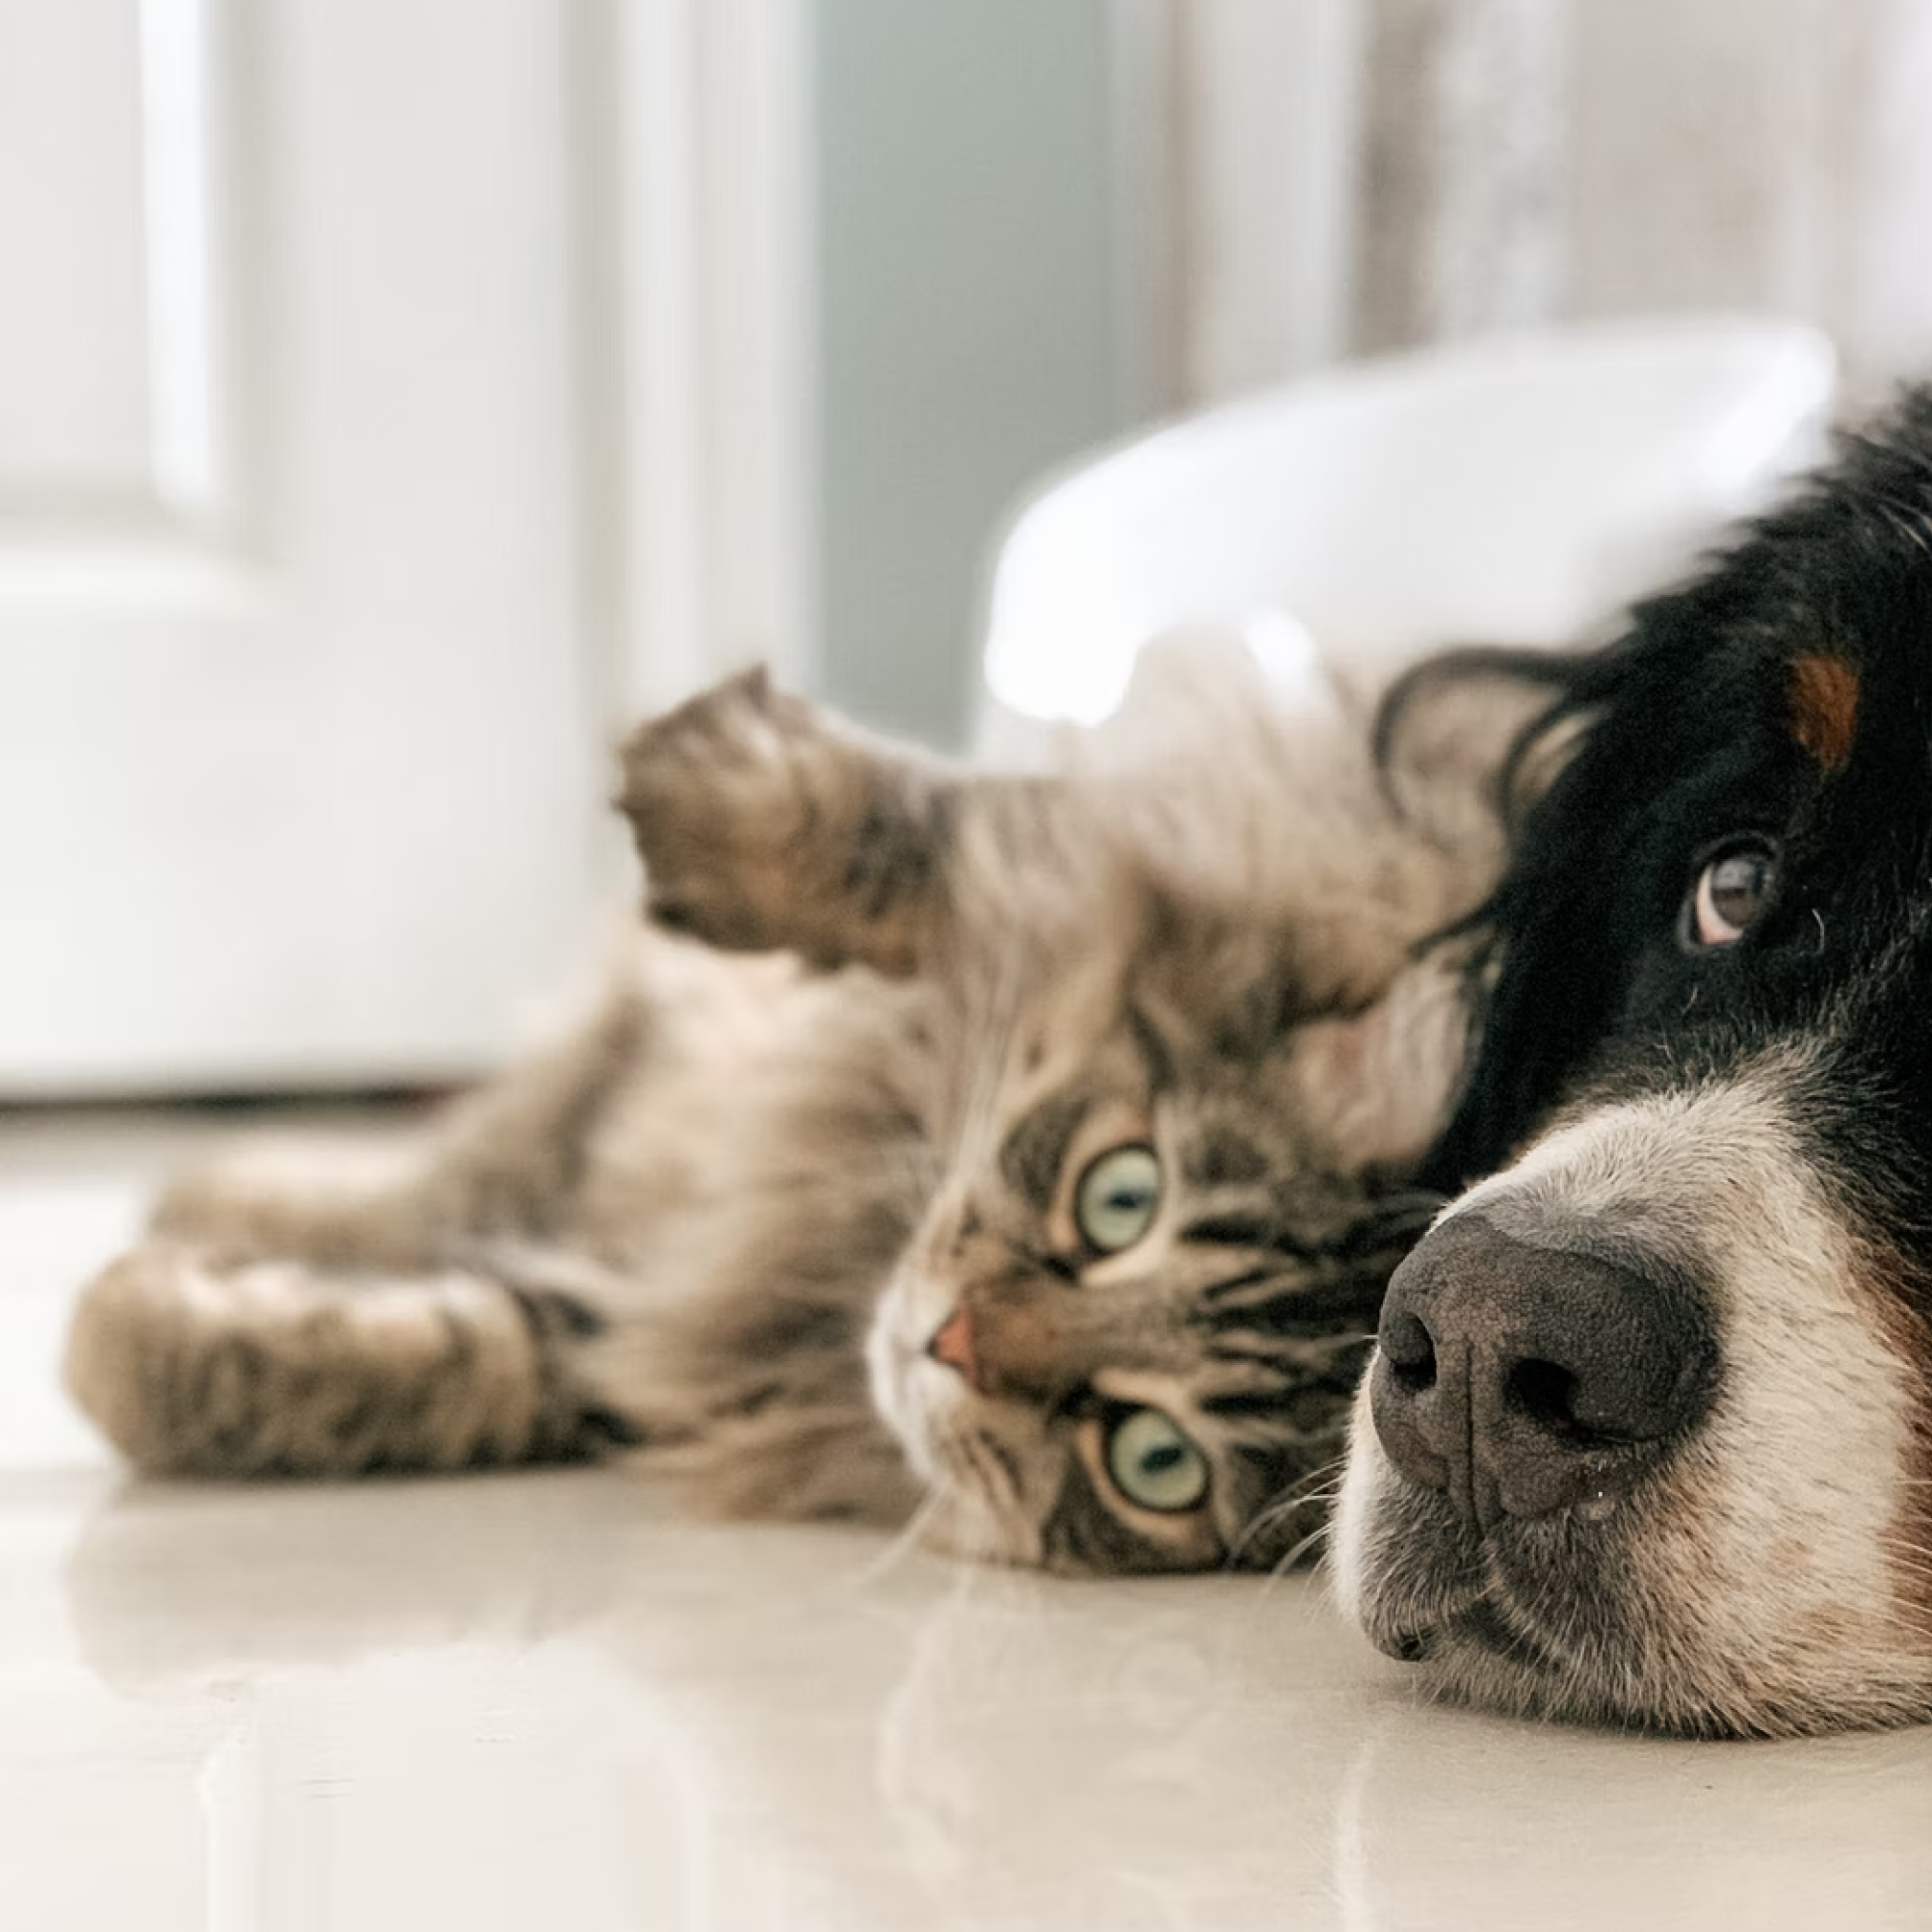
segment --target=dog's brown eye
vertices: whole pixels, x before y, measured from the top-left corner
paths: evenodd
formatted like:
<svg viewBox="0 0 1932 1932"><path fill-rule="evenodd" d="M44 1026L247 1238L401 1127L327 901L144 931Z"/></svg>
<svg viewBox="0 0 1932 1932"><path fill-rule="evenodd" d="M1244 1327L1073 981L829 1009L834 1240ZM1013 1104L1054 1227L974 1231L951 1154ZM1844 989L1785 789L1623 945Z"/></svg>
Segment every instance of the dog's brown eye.
<svg viewBox="0 0 1932 1932"><path fill-rule="evenodd" d="M1739 940L1757 917L1770 892L1776 870L1776 857L1767 845L1755 841L1727 847L1708 861L1696 882L1686 912L1686 937L1696 947L1724 946Z"/></svg>

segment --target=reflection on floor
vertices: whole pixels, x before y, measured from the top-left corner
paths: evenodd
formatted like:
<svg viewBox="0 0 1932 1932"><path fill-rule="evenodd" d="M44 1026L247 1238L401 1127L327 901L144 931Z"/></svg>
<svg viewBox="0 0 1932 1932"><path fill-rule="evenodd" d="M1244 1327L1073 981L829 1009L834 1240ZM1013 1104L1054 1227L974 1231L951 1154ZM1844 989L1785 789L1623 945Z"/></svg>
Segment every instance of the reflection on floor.
<svg viewBox="0 0 1932 1932"><path fill-rule="evenodd" d="M192 1489L127 1485L58 1398L53 1378L63 1309L76 1283L132 1228L154 1172L210 1131L205 1121L16 1121L0 1129L0 1853L9 1924L42 1932L905 1932L986 1926L1057 1932L1245 1932L1245 1928L1876 1926L1921 1924L1932 1891L1932 1734L1766 1747L1701 1747L1520 1727L1423 1706L1331 1616L1316 1583L1219 1579L1095 1587L966 1570L854 1532L716 1527L677 1521L622 1474L591 1473L328 1488Z"/></svg>

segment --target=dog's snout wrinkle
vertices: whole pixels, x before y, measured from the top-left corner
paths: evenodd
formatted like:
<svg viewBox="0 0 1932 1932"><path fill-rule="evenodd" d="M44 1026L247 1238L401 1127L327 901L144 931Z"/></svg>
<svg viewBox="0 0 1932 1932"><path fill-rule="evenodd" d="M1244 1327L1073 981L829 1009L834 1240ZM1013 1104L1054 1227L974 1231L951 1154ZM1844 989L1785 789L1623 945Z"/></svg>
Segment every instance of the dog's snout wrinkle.
<svg viewBox="0 0 1932 1932"><path fill-rule="evenodd" d="M1599 1256L1526 1242L1474 1213L1456 1218L1426 1239L1394 1275L1385 1305L1370 1399L1376 1431L1395 1468L1412 1482L1443 1495L1465 1523L1485 1533L1504 1517L1534 1518L1622 1491L1658 1462L1707 1405L1712 1348L1694 1296L1668 1270L1649 1273Z"/></svg>

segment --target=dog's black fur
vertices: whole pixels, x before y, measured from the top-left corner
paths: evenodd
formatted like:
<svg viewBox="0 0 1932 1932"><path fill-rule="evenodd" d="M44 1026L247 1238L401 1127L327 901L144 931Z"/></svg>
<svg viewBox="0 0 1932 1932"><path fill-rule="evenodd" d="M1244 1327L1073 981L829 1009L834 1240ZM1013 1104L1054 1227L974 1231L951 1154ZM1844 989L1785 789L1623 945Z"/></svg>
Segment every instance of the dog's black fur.
<svg viewBox="0 0 1932 1932"><path fill-rule="evenodd" d="M1472 1059L1461 1100L1429 1164L1444 1192L1491 1175L1469 1218L1507 1218L1509 1251L1609 1257L1634 1280L1692 1279L1717 1366L1704 1406L1610 1503L1522 1523L1395 1470L1397 1441L1363 1397L1341 1539L1342 1592L1386 1649L1442 1660L1444 1687L1515 1708L1710 1732L1788 1731L1932 1716L1932 387L1908 394L1874 431L1845 440L1835 463L1679 588L1640 605L1614 646L1577 658L1444 658L1391 698L1396 712L1439 679L1507 670L1550 687L1552 704L1517 746L1515 780L1540 760L1557 773L1520 813L1507 874L1474 922L1482 955L1472 980ZM1692 899L1710 858L1738 840L1761 842L1774 863L1769 889L1740 937L1698 945ZM1405 1272L1439 1300L1449 1244L1431 1236ZM1670 1122L1729 1118L1745 1108L1751 1148ZM1592 1615L1568 1624L1550 1609L1589 1583ZM1817 1528L1772 1541L1810 1509ZM1846 1527L1869 1504L1874 1526Z"/></svg>
<svg viewBox="0 0 1932 1932"><path fill-rule="evenodd" d="M1653 1044L1681 1051L1704 1037L1722 1064L1739 1042L1814 1026L1822 1011L1932 906L1932 386L1912 393L1877 433L1844 438L1841 461L1687 585L1637 606L1628 631L1609 648L1580 657L1480 653L1468 662L1484 675L1504 669L1551 686L1556 700L1519 743L1505 785L1566 730L1583 734L1559 779L1520 817L1508 873L1477 918L1495 980L1477 996L1472 1068L1458 1109L1428 1163L1445 1191L1494 1172L1586 1077ZM1680 944L1680 914L1702 855L1731 835L1763 833L1784 845L1776 901L1739 947L1700 957ZM1843 776L1823 772L1791 735L1789 665L1810 649L1843 655L1861 677L1855 755ZM1932 1098L1932 1032L1888 1036L1881 1048L1885 1083ZM1453 657L1427 669L1437 676L1456 669Z"/></svg>

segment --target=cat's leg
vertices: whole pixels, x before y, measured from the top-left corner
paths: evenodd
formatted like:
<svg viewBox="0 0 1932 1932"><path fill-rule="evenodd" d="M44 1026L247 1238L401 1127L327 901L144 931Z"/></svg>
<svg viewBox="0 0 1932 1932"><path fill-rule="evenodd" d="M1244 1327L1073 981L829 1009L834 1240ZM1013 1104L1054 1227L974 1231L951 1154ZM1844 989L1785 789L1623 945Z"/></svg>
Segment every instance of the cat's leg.
<svg viewBox="0 0 1932 1932"><path fill-rule="evenodd" d="M971 779L945 765L867 738L807 702L774 689L761 670L734 678L636 731L626 748L621 803L630 821L647 873L649 909L659 922L733 951L787 948L823 966L858 961L895 977L919 974L949 941L960 839L980 836L989 818L1032 791L1031 780Z"/></svg>
<svg viewBox="0 0 1932 1932"><path fill-rule="evenodd" d="M163 1196L149 1238L99 1276L83 1294L70 1331L65 1376L75 1398L121 1451L143 1469L198 1473L345 1475L364 1470L579 1458L634 1434L628 1419L593 1392L583 1368L606 1324L591 1266L560 1284L502 1264L515 1252L567 1248L572 1175L604 1096L631 1077L642 1016L619 999L563 1047L481 1090L414 1147L394 1153L349 1147L262 1148L187 1177Z"/></svg>
<svg viewBox="0 0 1932 1932"><path fill-rule="evenodd" d="M439 1268L472 1252L480 1240L553 1241L569 1211L586 1141L606 1107L639 1079L654 1017L627 984L562 1041L477 1088L414 1135L377 1144L336 1137L261 1139L178 1176L164 1188L150 1216L150 1233L200 1248L220 1260L297 1259L329 1268L398 1271Z"/></svg>
<svg viewBox="0 0 1932 1932"><path fill-rule="evenodd" d="M471 1465L580 1460L635 1438L629 1419L593 1397L577 1358L598 1332L598 1320L578 1298L517 1290L489 1272L457 1268L404 1273L329 1269L296 1260L216 1261L195 1247L157 1237L115 1262L85 1292L69 1331L66 1384L83 1410L131 1462L148 1472L227 1476L348 1476L380 1469L449 1470Z"/></svg>

